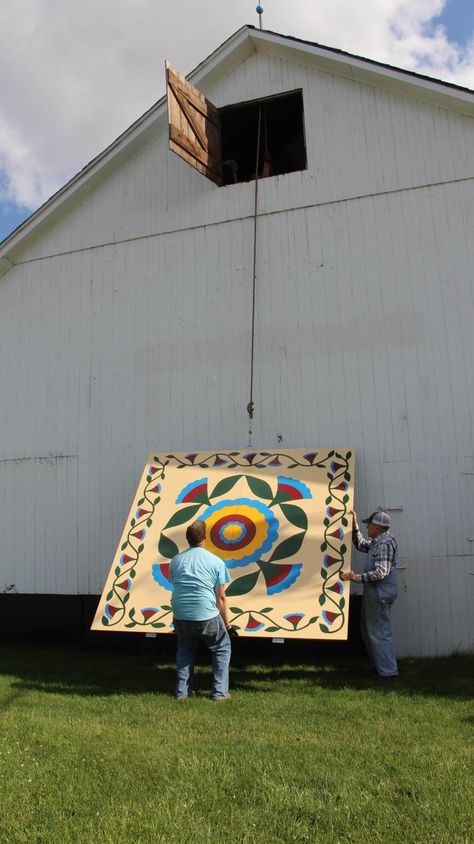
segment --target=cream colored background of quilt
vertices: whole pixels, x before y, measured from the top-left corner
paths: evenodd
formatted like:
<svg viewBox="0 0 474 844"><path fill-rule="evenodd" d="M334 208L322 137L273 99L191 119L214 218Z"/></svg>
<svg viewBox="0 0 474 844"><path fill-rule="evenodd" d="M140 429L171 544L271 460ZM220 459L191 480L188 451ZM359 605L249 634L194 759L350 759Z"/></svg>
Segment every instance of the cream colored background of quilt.
<svg viewBox="0 0 474 844"><path fill-rule="evenodd" d="M91 629L139 632L172 632L171 593L157 583L152 574L153 564L170 562L158 553L160 534L172 515L185 506L176 504L177 497L188 484L207 478L210 493L218 482L237 474L243 475L231 490L211 502L242 499L258 500L248 487L247 476L263 480L276 492L278 477L294 478L307 486L313 497L286 501L306 512L308 528L302 545L294 556L276 561L281 565L302 563L301 572L290 587L276 594L268 595L264 579L261 575L250 593L228 598L230 607L239 609L239 613L232 612L231 617L240 635L291 638L346 639L347 633L349 598L349 583L342 584L336 573L350 568L352 520L349 513L353 506L354 471L355 457L353 449L308 450L269 450L254 452L251 465L246 465L247 451L200 452L194 459L194 464L178 468L177 461L188 461L189 455L178 453L171 455L152 453L143 472ZM347 456L346 490L335 490L336 497L332 496L332 506L339 508L338 498L348 497L343 508L333 517L328 517L328 467L339 462L337 455ZM279 535L273 547L261 557L268 561L276 546L300 531L283 518L279 505L270 508L279 522ZM195 516L184 523L163 531L182 551L187 547L185 528L210 506L203 503ZM256 570L256 563L229 569L233 581ZM325 531L342 530L341 538L330 538L332 548L321 551ZM238 461L238 466L214 465L216 454L220 460ZM269 462L277 454L280 466L257 466L258 461ZM149 501L159 497L154 507L150 525L145 517L150 507ZM143 503L144 489L155 489L155 479L161 490L148 495ZM338 561L326 567L322 561L328 554ZM304 456L309 454L317 455L311 466ZM136 535L142 529L147 530L142 542ZM334 550L345 546L343 555L334 554ZM165 477L161 478L161 467L166 461ZM136 518L141 506L146 514ZM324 469L313 465L325 461ZM335 583L340 592L330 591ZM208 461L210 466L204 467L197 465ZM306 464L289 468L295 462ZM295 618L301 614L301 621L295 624ZM292 615L292 622L285 619L285 615ZM324 586L322 571L327 573ZM321 597L324 590L326 596L323 603ZM338 606L343 598L343 610ZM269 501L262 499L268 509ZM245 630L250 621L253 627ZM331 522L324 526L325 518ZM348 523L342 526L342 518Z"/></svg>

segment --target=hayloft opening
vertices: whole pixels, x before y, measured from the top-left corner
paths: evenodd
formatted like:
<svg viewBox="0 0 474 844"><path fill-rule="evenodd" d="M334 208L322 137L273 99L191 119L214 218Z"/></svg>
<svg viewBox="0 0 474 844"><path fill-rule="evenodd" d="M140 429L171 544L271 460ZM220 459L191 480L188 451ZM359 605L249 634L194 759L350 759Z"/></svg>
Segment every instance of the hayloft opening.
<svg viewBox="0 0 474 844"><path fill-rule="evenodd" d="M222 141L223 185L255 180L257 157L257 141L260 129L258 175L259 179L307 169L302 90L248 103L229 106L220 109Z"/></svg>

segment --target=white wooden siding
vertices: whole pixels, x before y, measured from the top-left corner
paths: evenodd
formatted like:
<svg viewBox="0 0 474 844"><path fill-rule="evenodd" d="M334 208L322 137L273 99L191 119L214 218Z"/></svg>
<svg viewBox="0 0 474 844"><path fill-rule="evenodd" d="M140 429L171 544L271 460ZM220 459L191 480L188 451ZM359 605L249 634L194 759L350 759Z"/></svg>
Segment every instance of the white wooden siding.
<svg viewBox="0 0 474 844"><path fill-rule="evenodd" d="M260 208L268 212L334 202L351 197L363 196L473 177L474 169L473 118L416 100L261 54L255 54L217 85L204 92L218 107L299 88L303 89L308 165L308 170L263 180L260 187ZM166 113L138 142L134 155L114 162L100 183L78 193L62 222L56 222L51 231L45 231L28 251L28 258L52 255L103 243L110 243L244 217L253 213L253 187L251 183L218 188L204 180L175 155L169 155L167 118Z"/></svg>
<svg viewBox="0 0 474 844"><path fill-rule="evenodd" d="M474 126L470 118L304 67L255 55L206 94L218 105L303 87L309 170L261 182L258 251L254 447L275 446L281 436L286 447L350 445L358 449L356 499L360 514L380 506L392 508L401 554L401 594L394 611L400 654L440 654L473 649L474 549L474 382L474 295L473 290ZM218 189L166 150L166 128L160 124L131 158L125 160L21 256L23 262L0 279L0 513L0 590L14 583L21 592L96 593L101 590L147 451L247 445L249 387L253 184Z"/></svg>

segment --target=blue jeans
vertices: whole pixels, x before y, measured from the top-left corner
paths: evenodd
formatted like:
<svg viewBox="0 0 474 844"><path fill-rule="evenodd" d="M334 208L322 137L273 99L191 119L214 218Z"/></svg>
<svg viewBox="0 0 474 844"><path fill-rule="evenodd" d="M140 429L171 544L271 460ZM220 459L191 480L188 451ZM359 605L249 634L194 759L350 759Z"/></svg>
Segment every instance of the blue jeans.
<svg viewBox="0 0 474 844"><path fill-rule="evenodd" d="M230 638L220 614L206 621L179 620L174 618L174 628L177 635L177 668L175 693L177 698L187 697L192 693L195 658L196 652L199 642L203 642L212 654L212 682L211 699L216 700L226 699L228 693L229 683L229 668L231 653L231 647Z"/></svg>
<svg viewBox="0 0 474 844"><path fill-rule="evenodd" d="M383 677L392 677L398 675L398 668L394 645L390 616L392 601L380 599L374 586L370 584L365 584L362 604L361 627L361 633L370 658L378 674Z"/></svg>

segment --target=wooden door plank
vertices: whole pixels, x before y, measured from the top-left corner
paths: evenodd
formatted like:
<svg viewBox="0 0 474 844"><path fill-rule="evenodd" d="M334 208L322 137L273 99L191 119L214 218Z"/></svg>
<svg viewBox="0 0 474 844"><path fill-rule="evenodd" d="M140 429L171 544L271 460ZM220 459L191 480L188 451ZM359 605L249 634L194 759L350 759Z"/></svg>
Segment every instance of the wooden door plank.
<svg viewBox="0 0 474 844"><path fill-rule="evenodd" d="M166 61L167 94L169 130L169 148L205 176L218 185L222 185L222 165L220 115L215 106L196 88L192 85Z"/></svg>

